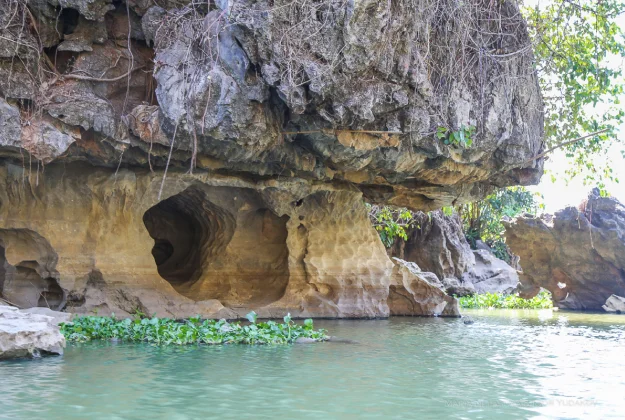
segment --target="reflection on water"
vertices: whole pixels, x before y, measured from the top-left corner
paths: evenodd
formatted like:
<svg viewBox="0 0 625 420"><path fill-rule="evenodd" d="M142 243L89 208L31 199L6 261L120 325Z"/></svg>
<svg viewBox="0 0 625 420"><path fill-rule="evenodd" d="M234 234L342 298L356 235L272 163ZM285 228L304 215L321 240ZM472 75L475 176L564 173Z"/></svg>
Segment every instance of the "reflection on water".
<svg viewBox="0 0 625 420"><path fill-rule="evenodd" d="M461 319L407 318L373 321L318 321L315 326L327 328L331 334L358 341L358 344L327 343L314 345L276 346L155 347L147 345L92 343L68 347L64 357L27 361L0 362L0 419L192 419L204 417L232 418L378 419L423 418L489 419L540 418L623 418L625 407L625 316L544 311L466 311L476 322L467 326Z"/></svg>

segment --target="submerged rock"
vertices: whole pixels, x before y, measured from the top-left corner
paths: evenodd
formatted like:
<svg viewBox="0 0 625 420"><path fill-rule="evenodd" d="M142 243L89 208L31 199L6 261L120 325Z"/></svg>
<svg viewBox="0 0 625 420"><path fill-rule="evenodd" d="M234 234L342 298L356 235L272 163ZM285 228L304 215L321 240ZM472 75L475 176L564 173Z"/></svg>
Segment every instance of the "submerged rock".
<svg viewBox="0 0 625 420"><path fill-rule="evenodd" d="M60 332L59 328L52 317L24 312L12 307L0 305L0 359L6 359L26 357L39 357L40 355L51 354L62 355L65 344L65 339Z"/></svg>
<svg viewBox="0 0 625 420"><path fill-rule="evenodd" d="M601 197L595 188L578 208L572 207L556 212L554 216L548 215L538 218L529 215L521 216L510 222L505 223L507 242L513 251L520 256L523 271L520 276L522 297L531 298L539 292L541 287L551 291L555 306L566 309L579 310L602 310L605 305L610 307L606 301L616 302L612 295L625 296L625 207L613 197Z"/></svg>

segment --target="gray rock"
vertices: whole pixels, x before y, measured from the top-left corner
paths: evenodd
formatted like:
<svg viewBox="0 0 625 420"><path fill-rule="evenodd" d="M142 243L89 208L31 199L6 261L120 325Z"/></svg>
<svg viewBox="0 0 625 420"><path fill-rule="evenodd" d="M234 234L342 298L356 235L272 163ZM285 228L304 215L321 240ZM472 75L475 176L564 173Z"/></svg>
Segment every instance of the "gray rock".
<svg viewBox="0 0 625 420"><path fill-rule="evenodd" d="M625 313L625 298L615 295L611 295L606 301L602 308L607 312Z"/></svg>
<svg viewBox="0 0 625 420"><path fill-rule="evenodd" d="M69 323L74 318L74 314L67 312L54 311L48 308L42 307L32 307L34 308L22 309L21 312L26 313L38 315L43 315L52 318L50 322L54 325L58 325L60 323Z"/></svg>
<svg viewBox="0 0 625 420"><path fill-rule="evenodd" d="M4 99L0 98L0 146L11 147L20 147L21 143L21 135L20 114L19 109L8 104Z"/></svg>
<svg viewBox="0 0 625 420"><path fill-rule="evenodd" d="M395 265L391 278L389 289L388 304L391 315L428 316L447 316L454 317L459 316L458 301L444 292L437 277L432 273L425 273L418 270L418 265L396 258L392 258Z"/></svg>
<svg viewBox="0 0 625 420"><path fill-rule="evenodd" d="M40 354L53 354L62 355L65 344L65 339L51 317L23 312L14 308L6 306L0 306L0 359L6 359L26 357L36 357Z"/></svg>
<svg viewBox="0 0 625 420"><path fill-rule="evenodd" d="M476 292L480 294L485 293L500 293L509 294L515 291L519 282L519 277L516 270L503 261L495 257L491 252L481 249L473 251L476 261L474 266L462 276L462 281L473 284Z"/></svg>
<svg viewBox="0 0 625 420"><path fill-rule="evenodd" d="M314 338L303 337L299 337L295 340L295 344L312 344L317 343L317 340L313 339Z"/></svg>

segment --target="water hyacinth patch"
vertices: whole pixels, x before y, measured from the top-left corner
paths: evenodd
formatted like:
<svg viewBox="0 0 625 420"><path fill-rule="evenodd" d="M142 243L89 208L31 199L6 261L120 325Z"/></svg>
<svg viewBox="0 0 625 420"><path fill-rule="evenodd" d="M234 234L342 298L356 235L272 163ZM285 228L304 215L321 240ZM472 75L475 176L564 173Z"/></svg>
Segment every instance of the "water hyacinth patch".
<svg viewBox="0 0 625 420"><path fill-rule="evenodd" d="M245 317L250 321L250 325L243 325L239 322L229 322L224 319L218 320L203 320L197 317L182 321L165 318L140 318L119 320L114 317L85 316L76 318L70 323L60 323L62 333L69 342L84 342L97 339L117 339L130 342L146 342L160 345L213 344L289 344L301 337L309 338L319 341L326 341L328 337L324 329L314 330L312 318L305 320L303 325L297 324L290 319L290 315L285 316L283 324L274 321L256 322L256 314L252 312Z"/></svg>

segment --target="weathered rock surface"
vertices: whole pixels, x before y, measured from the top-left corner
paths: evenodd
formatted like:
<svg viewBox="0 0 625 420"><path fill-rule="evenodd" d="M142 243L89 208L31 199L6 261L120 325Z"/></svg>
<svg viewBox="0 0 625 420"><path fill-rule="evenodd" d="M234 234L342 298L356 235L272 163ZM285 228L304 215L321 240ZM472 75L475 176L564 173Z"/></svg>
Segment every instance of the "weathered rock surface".
<svg viewBox="0 0 625 420"><path fill-rule="evenodd" d="M0 27L8 28L0 39L0 87L5 115L13 115L11 128L0 121L4 145L22 145L37 159L58 159L66 149L66 156L107 166L128 165L148 166L148 153L155 168L163 169L171 140L176 144L169 164L189 167L191 158L198 169L217 169L256 176L304 178L309 182L336 184L346 181L355 184L368 200L426 210L481 197L494 186L535 183L542 173L542 160L531 162L542 146L542 105L525 26L514 3L505 1L496 13L489 8L452 6L459 13L448 13L447 0L438 0L440 10L404 0L395 5L369 0L352 5L319 1L290 7L288 3L243 0L191 5L184 1L169 1L150 8L150 2L129 0L130 11L125 4L106 0L36 0L27 14L22 3L2 0L7 4L0 14ZM470 126L477 127L472 147L465 149L445 145L434 134L440 125L455 130ZM20 136L22 130L52 116L57 134ZM488 52L495 41L506 52L520 51L503 59ZM47 57L36 35L46 34L45 47L58 46L58 54ZM146 106L154 107L149 119L138 122L145 129L138 132L136 118ZM57 153L44 153L33 144L62 144ZM18 29L21 18L32 21L38 32ZM76 145L78 139L94 142L89 148ZM504 25L496 25L490 14L497 13ZM455 53L466 55L460 67ZM468 28L466 32L449 30L454 26ZM38 112L27 111L23 99ZM71 128L81 129L77 136L70 134ZM477 44L464 50L465 42Z"/></svg>
<svg viewBox="0 0 625 420"><path fill-rule="evenodd" d="M441 290L438 278L432 273L422 272L416 264L407 262L397 258L393 258L395 265L391 282L388 303L391 315L430 316L460 316L458 301Z"/></svg>
<svg viewBox="0 0 625 420"><path fill-rule="evenodd" d="M26 357L37 357L43 354L53 354L62 355L65 344L65 340L53 318L49 316L35 314L24 312L12 307L0 305L0 359L6 359Z"/></svg>
<svg viewBox="0 0 625 420"><path fill-rule="evenodd" d="M581 310L602 310L603 306L612 295L625 296L625 208L616 198L600 197L597 190L593 190L579 208L569 207L556 213L538 218L526 215L505 224L507 242L513 251L520 256L523 272L520 276L522 296L531 297L537 294L541 287L549 290L552 294L555 306L566 309Z"/></svg>
<svg viewBox="0 0 625 420"><path fill-rule="evenodd" d="M470 270L463 274L462 278L463 282L471 283L478 294L485 293L500 293L509 294L516 291L519 281L519 277L516 270L509 265L504 261L499 259L489 251L483 250L474 250L475 264Z"/></svg>
<svg viewBox="0 0 625 420"><path fill-rule="evenodd" d="M606 301L604 305L603 304L603 309L607 312L613 312L621 314L625 312L625 298L615 295L611 295Z"/></svg>
<svg viewBox="0 0 625 420"><path fill-rule="evenodd" d="M126 0L35 0L27 2L0 0L0 253L0 293L22 306L70 307L72 311L126 314L138 311L165 316L238 316L253 308L262 316L281 316L286 310L297 316L372 317L389 315L388 296L395 268L366 217L363 200L429 210L482 197L495 187L536 183L542 173L542 160L532 160L542 149L542 104L526 29L515 4L505 0L495 11L487 4L476 5L402 0L388 4L369 0L352 3L238 0L209 2ZM438 126L453 130L476 127L472 147L447 146L436 135ZM422 314L433 314L438 308L431 302L421 308Z"/></svg>
<svg viewBox="0 0 625 420"><path fill-rule="evenodd" d="M512 293L516 288L519 281L517 271L505 262L497 258L490 252L484 249L472 250L463 233L461 222L457 214L446 216L440 210L429 214L417 213L416 218L417 222L416 226L408 230L408 237L407 241L397 240L388 254L416 263L417 266L438 278L438 285L450 295L464 296L476 293ZM430 283L435 284L435 280Z"/></svg>
<svg viewBox="0 0 625 420"><path fill-rule="evenodd" d="M242 317L253 308L261 317L278 317L289 311L294 317L383 317L389 315L389 291L395 269L368 217L360 192L356 189L328 189L326 185L313 186L303 181L283 180L252 181L248 179L204 174L186 174L172 170L165 181L162 198L157 199L163 176L145 171L86 168L84 164L48 165L39 178L39 185L29 184L27 170L15 165L0 166L0 219L15 227L5 230L12 240L4 242L7 264L27 265L21 261L32 261L31 277L45 266L49 270L39 276L48 280L52 272L67 300L67 308L70 312L126 315L138 312L170 317L202 316L224 318ZM413 300L422 305L419 315L452 315L444 306L451 299L438 289L433 292L429 286L413 290ZM21 294L6 292L16 290L5 285L5 298L17 299ZM39 296L42 291L25 287L23 296ZM33 306L48 306L40 299Z"/></svg>

